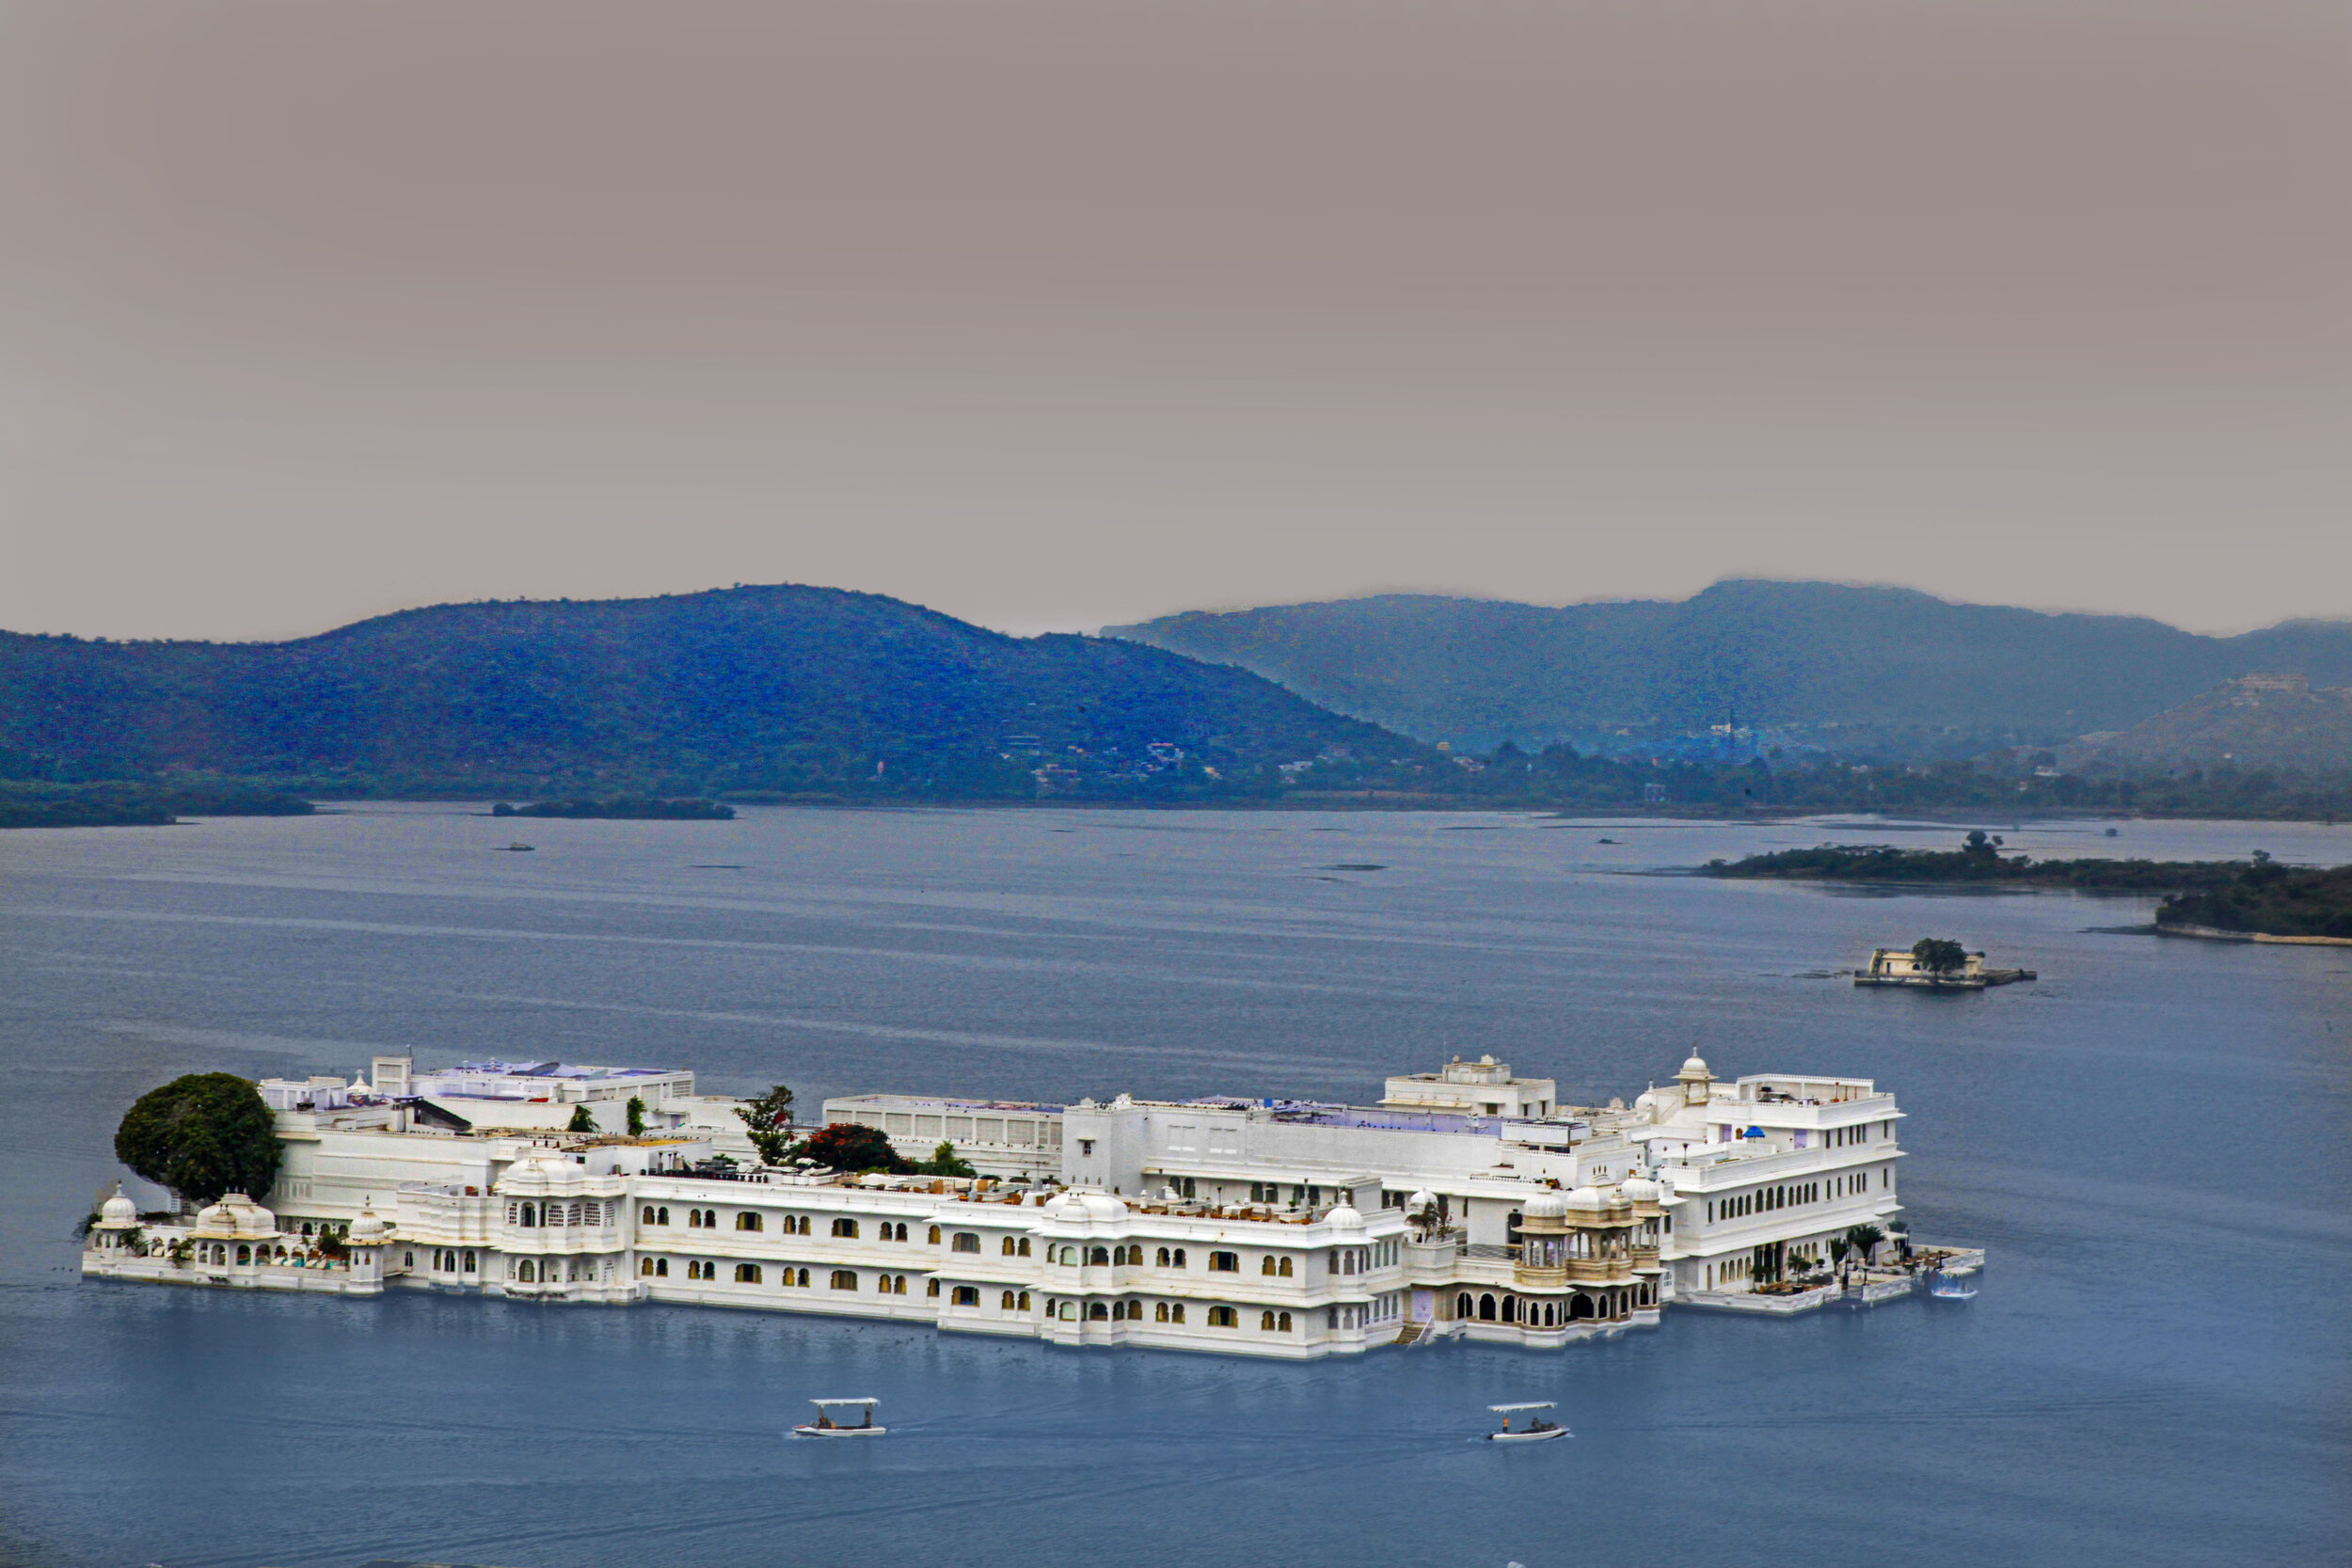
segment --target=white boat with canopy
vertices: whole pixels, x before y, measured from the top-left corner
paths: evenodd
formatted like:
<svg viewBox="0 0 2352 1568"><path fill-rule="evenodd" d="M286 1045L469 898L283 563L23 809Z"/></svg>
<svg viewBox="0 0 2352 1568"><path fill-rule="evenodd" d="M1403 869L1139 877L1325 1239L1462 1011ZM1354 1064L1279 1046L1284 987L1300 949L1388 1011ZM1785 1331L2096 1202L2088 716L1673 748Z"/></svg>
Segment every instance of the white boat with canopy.
<svg viewBox="0 0 2352 1568"><path fill-rule="evenodd" d="M1525 1402L1491 1405L1488 1410L1504 1418L1501 1429L1486 1434L1487 1440L1501 1442L1530 1442L1549 1440L1569 1434L1566 1428L1534 1416L1521 1427L1515 1430L1510 1422L1516 1413L1548 1410L1555 1407L1555 1402Z"/></svg>
<svg viewBox="0 0 2352 1568"><path fill-rule="evenodd" d="M884 1435L888 1429L874 1422L874 1409L880 1401L871 1398L812 1399L818 1411L816 1421L798 1425L793 1430L793 1435L815 1437L860 1437ZM834 1408L859 1411L864 1418L858 1423L835 1422L829 1412Z"/></svg>

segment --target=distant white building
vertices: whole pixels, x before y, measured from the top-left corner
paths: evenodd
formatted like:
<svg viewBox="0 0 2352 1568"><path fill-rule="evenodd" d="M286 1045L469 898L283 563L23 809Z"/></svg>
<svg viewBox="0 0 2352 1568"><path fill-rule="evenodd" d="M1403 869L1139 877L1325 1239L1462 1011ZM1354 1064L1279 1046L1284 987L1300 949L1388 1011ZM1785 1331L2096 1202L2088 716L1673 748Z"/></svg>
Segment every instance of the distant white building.
<svg viewBox="0 0 2352 1568"><path fill-rule="evenodd" d="M984 1174L963 1180L757 1167L728 1101L693 1095L691 1073L489 1063L416 1074L401 1057L373 1063L373 1083L272 1081L285 1163L265 1205L236 1194L190 1218L146 1224L119 1197L103 1206L83 1260L90 1277L362 1293L413 1288L577 1304L659 1301L902 1319L953 1331L1307 1358L1447 1335L1547 1347L1656 1323L1667 1302L1786 1307L1818 1300L1787 1280L1818 1269L1847 1227L1895 1217L1899 1109L1868 1080L1762 1073L1724 1085L1694 1056L1671 1084L1604 1110L1559 1108L1550 1081L1518 1079L1490 1058L1391 1079L1378 1107L1233 1099L1049 1103L867 1095L827 1101L825 1119L871 1125L917 1158L946 1141ZM646 1132L576 1133L513 1119L520 1107L610 1109L628 1097L644 1102ZM743 1152L720 1161L722 1135Z"/></svg>

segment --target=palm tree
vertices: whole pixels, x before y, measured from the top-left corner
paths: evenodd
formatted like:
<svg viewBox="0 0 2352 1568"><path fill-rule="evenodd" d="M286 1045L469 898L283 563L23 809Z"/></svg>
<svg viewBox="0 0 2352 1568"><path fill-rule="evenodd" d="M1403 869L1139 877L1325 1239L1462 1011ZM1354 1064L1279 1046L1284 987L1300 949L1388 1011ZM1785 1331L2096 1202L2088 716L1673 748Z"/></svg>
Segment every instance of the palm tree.
<svg viewBox="0 0 2352 1568"><path fill-rule="evenodd" d="M1845 1259L1850 1249L1850 1244L1843 1236L1830 1238L1827 1244L1833 1266L1840 1271L1842 1287L1842 1271Z"/></svg>
<svg viewBox="0 0 2352 1568"><path fill-rule="evenodd" d="M1849 1227L1843 1238L1853 1250L1859 1254L1866 1268L1870 1266L1875 1247L1884 1242L1885 1234L1878 1226L1867 1224L1861 1224Z"/></svg>

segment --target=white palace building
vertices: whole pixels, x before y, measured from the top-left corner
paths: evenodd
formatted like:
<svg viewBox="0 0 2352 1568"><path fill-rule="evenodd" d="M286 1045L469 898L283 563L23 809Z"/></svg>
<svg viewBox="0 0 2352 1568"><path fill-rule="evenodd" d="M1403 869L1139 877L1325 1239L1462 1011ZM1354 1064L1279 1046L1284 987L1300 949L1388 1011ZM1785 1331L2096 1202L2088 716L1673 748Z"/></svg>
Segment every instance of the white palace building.
<svg viewBox="0 0 2352 1568"><path fill-rule="evenodd" d="M1785 1311L1822 1303L1832 1241L1858 1224L1896 1229L1899 1110L1870 1080L1770 1073L1723 1083L1694 1055L1669 1085L1601 1109L1558 1105L1550 1081L1520 1079L1489 1057L1390 1080L1377 1106L1223 1099L1051 1104L867 1095L826 1101L824 1120L873 1126L915 1159L947 1141L980 1175L962 1180L760 1166L728 1100L696 1095L691 1072L491 1062L420 1073L407 1057L377 1057L368 1080L265 1081L286 1153L276 1187L260 1201L234 1194L191 1216L143 1219L119 1192L92 1221L82 1270L94 1278L361 1294L419 1289L557 1303L667 1302L889 1319L1075 1345L1131 1345L1310 1358L1445 1336L1547 1347L1656 1323L1666 1303ZM624 1125L633 1101L641 1132L566 1131L580 1106L600 1129Z"/></svg>

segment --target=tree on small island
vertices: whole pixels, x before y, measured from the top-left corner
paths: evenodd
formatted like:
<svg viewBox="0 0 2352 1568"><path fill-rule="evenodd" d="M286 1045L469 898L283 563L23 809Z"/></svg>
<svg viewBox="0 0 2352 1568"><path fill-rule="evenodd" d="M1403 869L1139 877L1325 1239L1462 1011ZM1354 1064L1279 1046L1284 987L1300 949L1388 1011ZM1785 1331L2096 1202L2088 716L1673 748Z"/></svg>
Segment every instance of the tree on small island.
<svg viewBox="0 0 2352 1568"><path fill-rule="evenodd" d="M565 1130L570 1132L596 1133L599 1130L589 1106L583 1102L576 1107Z"/></svg>
<svg viewBox="0 0 2352 1568"><path fill-rule="evenodd" d="M787 1085L775 1084L764 1094L737 1106L734 1113L745 1123L749 1137L765 1164L781 1166L791 1155L789 1151L793 1092Z"/></svg>
<svg viewBox="0 0 2352 1568"><path fill-rule="evenodd" d="M895 1150L885 1133L879 1129L853 1123L833 1123L819 1130L789 1152L792 1158L808 1158L831 1168L860 1173L875 1171L908 1175L914 1167Z"/></svg>
<svg viewBox="0 0 2352 1568"><path fill-rule="evenodd" d="M1946 939L1920 939L1912 949L1912 956L1919 967L1931 974L1942 975L1965 969L1967 955L1963 943Z"/></svg>
<svg viewBox="0 0 2352 1568"><path fill-rule="evenodd" d="M253 1083L231 1073L187 1074L142 1096L123 1116L115 1139L116 1155L137 1175L168 1188L189 1202L211 1203L230 1191L261 1196L272 1188L283 1156L273 1116Z"/></svg>

